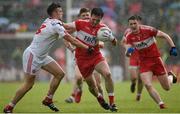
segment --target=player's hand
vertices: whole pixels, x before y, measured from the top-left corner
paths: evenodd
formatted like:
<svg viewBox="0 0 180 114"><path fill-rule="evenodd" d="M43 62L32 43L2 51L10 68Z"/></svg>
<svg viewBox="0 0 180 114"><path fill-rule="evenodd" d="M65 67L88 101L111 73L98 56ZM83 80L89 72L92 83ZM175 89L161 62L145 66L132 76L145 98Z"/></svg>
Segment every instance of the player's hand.
<svg viewBox="0 0 180 114"><path fill-rule="evenodd" d="M177 48L175 47L171 47L170 52L170 56L177 56Z"/></svg>
<svg viewBox="0 0 180 114"><path fill-rule="evenodd" d="M88 50L87 51L90 56L93 52L94 50L95 49L91 46L89 46Z"/></svg>
<svg viewBox="0 0 180 114"><path fill-rule="evenodd" d="M135 50L135 48L131 47L127 49L126 56L128 57L132 56L131 55Z"/></svg>
<svg viewBox="0 0 180 114"><path fill-rule="evenodd" d="M115 37L111 42L113 46L116 46L117 44L117 39Z"/></svg>
<svg viewBox="0 0 180 114"><path fill-rule="evenodd" d="M100 48L104 48L104 42L100 41L98 43L98 47Z"/></svg>
<svg viewBox="0 0 180 114"><path fill-rule="evenodd" d="M75 49L71 49L70 51L74 54L75 53Z"/></svg>

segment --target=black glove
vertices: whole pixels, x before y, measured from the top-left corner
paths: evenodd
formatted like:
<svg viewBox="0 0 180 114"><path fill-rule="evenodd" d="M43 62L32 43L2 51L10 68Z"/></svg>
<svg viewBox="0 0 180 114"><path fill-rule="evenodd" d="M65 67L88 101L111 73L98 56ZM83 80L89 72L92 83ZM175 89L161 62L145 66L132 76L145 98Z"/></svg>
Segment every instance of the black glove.
<svg viewBox="0 0 180 114"><path fill-rule="evenodd" d="M89 46L88 51L87 49L88 54L92 54L94 50L95 49L91 46Z"/></svg>

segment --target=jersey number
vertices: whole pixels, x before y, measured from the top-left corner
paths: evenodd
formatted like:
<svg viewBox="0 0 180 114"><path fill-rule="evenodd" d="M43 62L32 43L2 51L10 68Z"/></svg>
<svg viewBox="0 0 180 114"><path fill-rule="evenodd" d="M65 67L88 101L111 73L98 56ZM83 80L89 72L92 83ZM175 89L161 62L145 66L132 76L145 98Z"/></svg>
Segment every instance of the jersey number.
<svg viewBox="0 0 180 114"><path fill-rule="evenodd" d="M41 30L46 27L46 25L42 24L40 28L36 31L36 35L37 34L41 33Z"/></svg>

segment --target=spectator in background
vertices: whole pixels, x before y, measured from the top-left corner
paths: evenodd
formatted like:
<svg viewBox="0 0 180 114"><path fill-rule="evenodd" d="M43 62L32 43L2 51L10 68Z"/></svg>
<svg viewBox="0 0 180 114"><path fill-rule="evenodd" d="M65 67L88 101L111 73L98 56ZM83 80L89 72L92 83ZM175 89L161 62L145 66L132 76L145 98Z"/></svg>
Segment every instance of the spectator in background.
<svg viewBox="0 0 180 114"><path fill-rule="evenodd" d="M13 68L17 69L16 70L15 72L16 80L17 81L21 80L20 79L22 66L22 59L23 51L21 47L16 47L13 52L12 55L13 64Z"/></svg>

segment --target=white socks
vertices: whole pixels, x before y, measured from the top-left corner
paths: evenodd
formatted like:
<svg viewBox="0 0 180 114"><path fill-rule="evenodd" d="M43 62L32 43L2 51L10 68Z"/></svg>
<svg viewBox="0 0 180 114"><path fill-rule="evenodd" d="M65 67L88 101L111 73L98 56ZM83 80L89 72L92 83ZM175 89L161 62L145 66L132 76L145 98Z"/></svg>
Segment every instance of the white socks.
<svg viewBox="0 0 180 114"><path fill-rule="evenodd" d="M53 95L47 95L48 98L51 99L53 98Z"/></svg>
<svg viewBox="0 0 180 114"><path fill-rule="evenodd" d="M161 101L157 104L159 105L164 104L164 103L165 102Z"/></svg>
<svg viewBox="0 0 180 114"><path fill-rule="evenodd" d="M8 104L12 107L13 107L15 106L16 105L11 102Z"/></svg>
<svg viewBox="0 0 180 114"><path fill-rule="evenodd" d="M173 82L173 76L172 75L168 75L168 81L169 79L172 84Z"/></svg>
<svg viewBox="0 0 180 114"><path fill-rule="evenodd" d="M114 93L108 93L108 96L114 96Z"/></svg>

